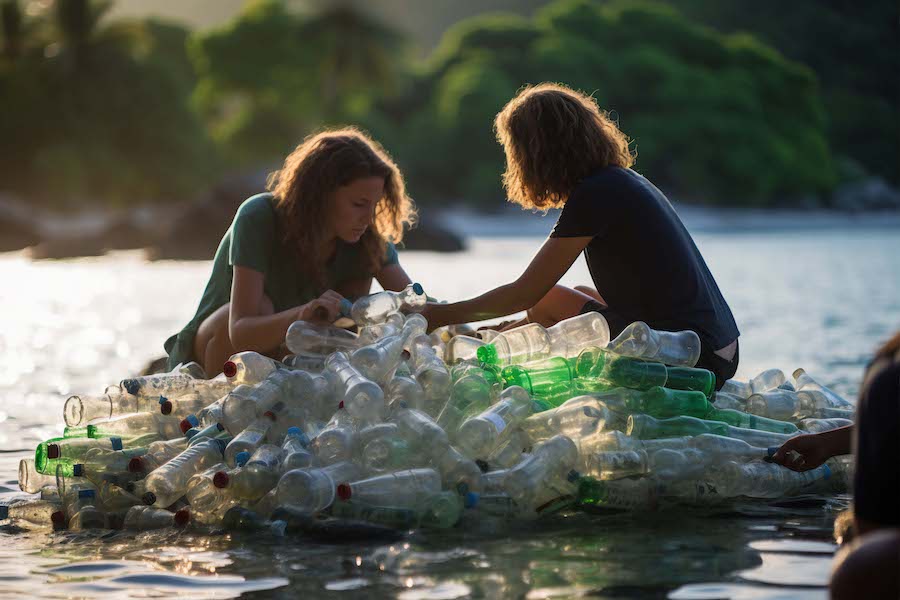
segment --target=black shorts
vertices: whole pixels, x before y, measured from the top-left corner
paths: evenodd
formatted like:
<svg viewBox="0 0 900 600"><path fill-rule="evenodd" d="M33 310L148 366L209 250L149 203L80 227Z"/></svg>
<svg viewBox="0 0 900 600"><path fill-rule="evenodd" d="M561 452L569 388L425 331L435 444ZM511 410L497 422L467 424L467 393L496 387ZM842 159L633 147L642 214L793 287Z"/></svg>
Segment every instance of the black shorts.
<svg viewBox="0 0 900 600"><path fill-rule="evenodd" d="M727 379L731 379L737 371L739 360L739 346L736 346L734 357L730 361L716 354L714 349L701 341L701 353L696 366L713 372L716 377L716 390L721 389ZM579 314L590 312L596 312L604 316L608 324L610 332L610 338L614 339L632 322L614 311L594 300L590 300L583 307Z"/></svg>

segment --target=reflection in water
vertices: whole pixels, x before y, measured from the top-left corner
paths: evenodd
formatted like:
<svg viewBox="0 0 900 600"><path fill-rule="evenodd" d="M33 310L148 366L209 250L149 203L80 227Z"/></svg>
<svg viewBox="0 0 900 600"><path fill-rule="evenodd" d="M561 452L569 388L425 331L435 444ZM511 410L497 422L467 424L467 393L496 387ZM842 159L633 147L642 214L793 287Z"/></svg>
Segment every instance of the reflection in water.
<svg viewBox="0 0 900 600"><path fill-rule="evenodd" d="M649 516L576 514L513 527L487 521L447 532L418 532L401 545L327 546L298 539L192 532L53 534L0 528L0 596L229 597L256 590L269 598L347 593L376 598L537 598L583 594L624 598L822 598L832 551L831 528L836 511L847 507L847 499L808 498L779 506L745 503L709 512L677 509ZM122 253L107 257L63 262L31 263L16 255L0 255L0 279L16 283L0 289L0 501L19 495L15 478L18 460L39 441L62 431L62 403L68 393L98 391L161 353L163 339L181 327L193 313L208 272L208 263L143 263L135 253ZM869 354L894 326L900 310L900 280L883 277L885 273L900 273L900 235L884 231L832 231L777 234L700 234L696 239L734 311L741 330L742 377L768 367L806 367L852 398ZM541 240L475 240L469 252L453 255L403 253L404 268L436 297L450 299L469 296L511 279L526 264ZM587 271L580 259L563 281L570 284L587 282Z"/></svg>

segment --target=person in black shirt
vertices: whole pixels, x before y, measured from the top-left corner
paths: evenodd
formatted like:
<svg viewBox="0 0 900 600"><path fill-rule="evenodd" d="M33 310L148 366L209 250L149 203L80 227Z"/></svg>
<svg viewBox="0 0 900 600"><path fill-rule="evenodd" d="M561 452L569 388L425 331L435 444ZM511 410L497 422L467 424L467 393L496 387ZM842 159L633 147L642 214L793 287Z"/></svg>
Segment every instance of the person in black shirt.
<svg viewBox="0 0 900 600"><path fill-rule="evenodd" d="M524 273L515 281L470 300L447 305L429 304L423 313L433 326L494 318L556 302L562 291L556 284L583 251L598 295L587 288L573 294L582 301L557 320L593 309L605 316L613 338L633 321L644 321L653 328L670 331L693 330L700 336L702 351L698 366L712 370L717 375L717 389L737 371L739 330L730 310L696 245L664 194L648 180L630 168L635 160L626 137L588 96L556 84L543 84L520 91L499 113L494 123L508 163L503 182L511 201L530 209L563 208L555 228Z"/></svg>

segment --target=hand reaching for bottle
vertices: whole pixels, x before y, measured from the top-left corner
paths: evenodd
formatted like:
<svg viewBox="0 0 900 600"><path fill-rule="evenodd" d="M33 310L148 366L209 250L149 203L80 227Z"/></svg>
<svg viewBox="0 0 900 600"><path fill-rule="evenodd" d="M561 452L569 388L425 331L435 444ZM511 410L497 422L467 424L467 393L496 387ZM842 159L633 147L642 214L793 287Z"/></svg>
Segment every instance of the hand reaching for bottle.
<svg viewBox="0 0 900 600"><path fill-rule="evenodd" d="M318 298L298 307L298 320L333 323L341 314L341 304L344 300L343 296L332 290L328 290Z"/></svg>
<svg viewBox="0 0 900 600"><path fill-rule="evenodd" d="M805 471L813 469L821 465L829 458L833 456L827 438L823 439L819 434L806 434L790 438L780 447L772 457L772 461L795 471Z"/></svg>

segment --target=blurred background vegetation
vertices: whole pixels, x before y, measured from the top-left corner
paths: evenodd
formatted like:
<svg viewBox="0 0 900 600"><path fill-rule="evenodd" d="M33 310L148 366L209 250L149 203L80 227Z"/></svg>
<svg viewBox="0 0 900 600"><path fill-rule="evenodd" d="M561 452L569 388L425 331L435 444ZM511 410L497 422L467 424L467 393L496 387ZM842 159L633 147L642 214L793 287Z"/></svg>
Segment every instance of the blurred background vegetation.
<svg viewBox="0 0 900 600"><path fill-rule="evenodd" d="M339 1L219 0L207 1L0 0L2 27L0 75L0 189L44 207L120 206L185 201L227 174L272 168L308 133L329 124L354 123L370 131L398 160L420 205L457 201L491 209L501 205L502 152L492 133L492 117L524 84L555 80L593 94L634 141L638 169L675 196L700 203L733 206L829 205L831 193L843 183L876 177L900 184L900 42L897 0L851 3L835 0L669 0L435 1L399 0Z"/></svg>

